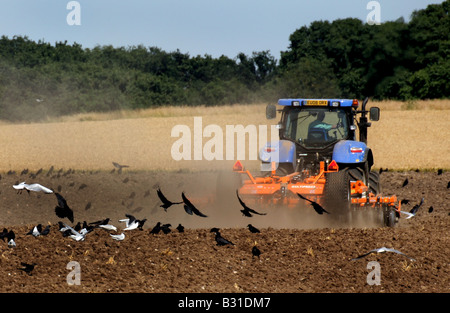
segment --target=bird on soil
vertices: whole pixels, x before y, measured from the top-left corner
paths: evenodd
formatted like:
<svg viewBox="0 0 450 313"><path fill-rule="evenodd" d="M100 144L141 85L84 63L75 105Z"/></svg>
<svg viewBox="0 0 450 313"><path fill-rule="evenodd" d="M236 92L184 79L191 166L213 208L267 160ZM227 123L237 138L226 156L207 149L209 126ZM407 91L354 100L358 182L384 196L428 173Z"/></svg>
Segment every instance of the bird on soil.
<svg viewBox="0 0 450 313"><path fill-rule="evenodd" d="M55 195L57 198L58 204L55 208L55 212L58 217L63 218L68 218L73 224L74 220L74 217L72 209L68 206L66 200L60 194L56 192Z"/></svg>
<svg viewBox="0 0 450 313"><path fill-rule="evenodd" d="M256 241L254 245L252 248L252 256L253 254L252 258L256 256L256 257L260 258L261 251L260 250L256 245Z"/></svg>
<svg viewBox="0 0 450 313"><path fill-rule="evenodd" d="M260 230L255 227L251 224L248 224L247 226L250 232L255 233L260 233Z"/></svg>
<svg viewBox="0 0 450 313"><path fill-rule="evenodd" d="M41 236L40 235L40 234L42 230L42 224L37 224L39 225L34 226L30 231L25 234L27 235L31 235L35 237Z"/></svg>
<svg viewBox="0 0 450 313"><path fill-rule="evenodd" d="M15 234L13 230L10 230L6 235L8 247L12 248L15 247L16 247L15 238Z"/></svg>
<svg viewBox="0 0 450 313"><path fill-rule="evenodd" d="M236 190L236 194L239 201L239 202L243 208L244 209L240 210L244 216L248 217L252 217L253 216L252 213L254 214L261 215L265 215L268 213L260 213L248 207L242 200L239 196L238 190Z"/></svg>
<svg viewBox="0 0 450 313"><path fill-rule="evenodd" d="M406 186L409 182L408 178L406 178L403 183L402 186L402 188Z"/></svg>
<svg viewBox="0 0 450 313"><path fill-rule="evenodd" d="M119 220L121 222L126 222L124 230L130 230L137 229L142 230L142 228L147 219L140 220L135 218L133 215L129 214L125 214L125 216L128 218Z"/></svg>
<svg viewBox="0 0 450 313"><path fill-rule="evenodd" d="M216 232L215 233L215 237L216 245L220 246L229 245L235 245L235 244L228 240L222 237L219 231L218 231Z"/></svg>
<svg viewBox="0 0 450 313"><path fill-rule="evenodd" d="M35 263L27 264L29 263L21 262L22 268L18 268L19 270L23 270L24 272L30 276L32 275L32 272L34 268L37 264Z"/></svg>
<svg viewBox="0 0 450 313"><path fill-rule="evenodd" d="M397 250L390 248L382 247L380 248L374 249L355 258L351 259L352 260L357 260L365 257L373 253L378 253L391 252L399 254L405 256L413 261L416 260L403 253Z"/></svg>
<svg viewBox="0 0 450 313"><path fill-rule="evenodd" d="M187 214L188 213L190 215L194 214L201 217L208 217L197 209L189 200L185 195L183 191L182 196L182 197L184 204L184 208Z"/></svg>
<svg viewBox="0 0 450 313"><path fill-rule="evenodd" d="M75 229L64 223L64 226L67 227L67 231L70 231L69 237L76 241L84 241L85 239L86 234L93 230L87 230L86 228L82 228L79 232L75 230Z"/></svg>
<svg viewBox="0 0 450 313"><path fill-rule="evenodd" d="M179 233L183 233L184 231L184 227L180 224L179 224L176 229L177 229Z"/></svg>
<svg viewBox="0 0 450 313"><path fill-rule="evenodd" d="M110 234L111 237L115 240L120 241L124 240L125 236L125 234L123 233L119 234Z"/></svg>
<svg viewBox="0 0 450 313"><path fill-rule="evenodd" d="M161 230L162 230L164 234L167 234L171 232L171 228L170 230L171 224L164 224L161 226Z"/></svg>
<svg viewBox="0 0 450 313"><path fill-rule="evenodd" d="M160 207L164 208L165 212L170 206L178 204L182 204L184 202L173 202L167 199L158 187L157 192L157 194L159 198L163 203Z"/></svg>
<svg viewBox="0 0 450 313"><path fill-rule="evenodd" d="M150 233L153 234L158 234L161 230L161 224L160 222L156 222L158 223L151 229Z"/></svg>
<svg viewBox="0 0 450 313"><path fill-rule="evenodd" d="M330 214L329 212L324 209L321 205L314 201L308 199L301 195L302 194L297 193L298 196L303 199L311 203L312 206L317 213L321 215L324 213Z"/></svg>
<svg viewBox="0 0 450 313"><path fill-rule="evenodd" d="M53 193L53 190L50 189L44 186L37 183L29 184L24 183L26 182L22 182L18 184L13 186L14 189L18 190L18 193L22 193L23 190L26 190L28 193L29 195L30 191L38 192L42 192L41 191L48 194Z"/></svg>

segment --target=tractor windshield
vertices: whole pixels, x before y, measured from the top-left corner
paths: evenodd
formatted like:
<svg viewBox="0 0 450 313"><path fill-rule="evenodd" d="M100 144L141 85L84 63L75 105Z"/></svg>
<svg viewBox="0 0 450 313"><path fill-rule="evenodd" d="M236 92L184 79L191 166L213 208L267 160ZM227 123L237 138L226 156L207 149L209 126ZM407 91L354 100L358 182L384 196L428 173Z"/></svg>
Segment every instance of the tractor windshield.
<svg viewBox="0 0 450 313"><path fill-rule="evenodd" d="M349 135L348 128L348 122L347 115L344 109L338 108L331 109L327 107L322 108L314 107L299 107L288 110L285 116L285 120L284 137L298 143L307 148L322 148L343 139L347 139Z"/></svg>

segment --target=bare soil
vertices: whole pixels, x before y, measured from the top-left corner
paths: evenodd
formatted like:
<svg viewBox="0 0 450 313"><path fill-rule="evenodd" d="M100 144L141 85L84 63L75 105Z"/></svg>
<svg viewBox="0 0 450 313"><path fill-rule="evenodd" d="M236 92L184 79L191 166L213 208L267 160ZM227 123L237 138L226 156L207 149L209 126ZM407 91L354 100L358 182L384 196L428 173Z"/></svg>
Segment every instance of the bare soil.
<svg viewBox="0 0 450 313"><path fill-rule="evenodd" d="M16 234L16 248L10 248L0 240L0 292L5 293L101 293L108 292L123 293L221 293L225 292L262 293L304 293L308 292L359 293L447 293L450 285L450 216L448 183L450 179L448 171L439 176L436 172L385 172L381 174L384 193L411 201L402 208L408 211L424 197L426 201L416 216L410 219L402 218L395 227L341 227L321 222L310 206L287 209L274 209L254 208L268 213L264 216L244 217L240 212L235 194L230 194L230 203L220 205L206 202L207 195L214 195L217 172L179 172L147 171L134 172L126 169L121 173L56 170L49 176L47 168L38 174L24 173L20 169L13 173L1 173L0 186L0 229L12 229ZM36 182L60 192L74 211L75 223L56 217L54 210L57 203L55 195L32 192L17 194L12 185L22 181ZM85 241L77 242L59 233L57 222L63 221L71 225L85 221L92 222L110 217L110 223L118 227L117 231L97 229L87 235ZM170 200L180 201L183 190L208 218L186 214L181 205L172 206L165 213L156 194L156 187L161 188ZM126 236L124 241L114 241L109 235L123 232L124 223L118 222L128 213L140 219L147 218L143 230L124 231ZM415 261L394 253L373 254L356 261L350 260L361 254L383 246L397 249L412 257ZM381 285L368 285L367 278L372 269L366 269L369 261L379 261L381 272ZM66 280L72 269L66 267L71 260L80 263L80 285L69 285ZM38 223L52 225L48 236L35 237L25 234ZM219 227L223 236L233 242L235 246L216 246L211 227ZM150 231L157 222L170 223L172 231L168 234L151 234ZM30 275L19 269L22 262L37 264ZM250 223L259 228L261 233L250 233L246 226ZM252 255L251 250L255 242L261 253L259 258ZM186 228L182 234L175 229L180 223ZM410 183L402 188L403 182L407 177Z"/></svg>

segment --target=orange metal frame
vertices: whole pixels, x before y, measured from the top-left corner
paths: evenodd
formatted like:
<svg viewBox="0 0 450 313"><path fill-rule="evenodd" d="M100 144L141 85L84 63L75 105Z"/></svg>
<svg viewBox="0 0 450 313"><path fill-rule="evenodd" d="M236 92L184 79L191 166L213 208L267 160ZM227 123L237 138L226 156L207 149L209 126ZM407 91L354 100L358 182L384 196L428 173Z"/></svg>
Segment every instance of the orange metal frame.
<svg viewBox="0 0 450 313"><path fill-rule="evenodd" d="M326 181L325 174L339 171L336 165L333 170L326 170L324 162L320 162L320 170L318 175L308 176L307 172L303 173L306 178L302 181L297 181L292 179L302 173L296 172L285 176L280 176L276 175L275 166L272 164L272 172L270 176L266 177L254 177L249 171L244 169L241 163L238 160L233 168L235 172L247 175L248 179L244 180L243 186L239 190L239 194L253 198L262 202L267 202L289 204L293 205L297 203L301 200L295 193L301 194L309 199L320 203ZM397 196L384 197L380 195L376 195L368 191L368 187L361 181L357 181L352 181L350 185L351 193L351 204L358 206L369 206L384 205L393 206L400 211L400 206L396 208ZM287 197L268 197L275 195L283 190L286 191Z"/></svg>

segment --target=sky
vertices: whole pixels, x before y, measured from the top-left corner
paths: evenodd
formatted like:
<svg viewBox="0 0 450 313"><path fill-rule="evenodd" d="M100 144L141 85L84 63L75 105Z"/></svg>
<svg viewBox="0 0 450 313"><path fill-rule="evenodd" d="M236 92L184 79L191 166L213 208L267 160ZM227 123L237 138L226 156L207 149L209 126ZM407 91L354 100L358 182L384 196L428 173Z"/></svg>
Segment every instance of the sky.
<svg viewBox="0 0 450 313"><path fill-rule="evenodd" d="M422 0L263 0L86 0L76 0L73 7L70 0L0 0L0 36L25 36L34 41L42 40L51 44L62 41L81 44L82 48L93 48L97 46L111 45L115 47L128 47L140 45L147 47L157 47L167 52L178 50L191 56L199 56L209 55L215 58L224 55L233 59L241 52L249 56L253 52L268 51L278 60L281 52L289 49L289 36L297 29L319 20L331 21L350 17L359 19L366 23L368 15L377 17L380 22L393 21L403 17L407 23L413 11L423 9L428 5L441 3L444 1ZM367 6L372 2L378 3L379 12L374 6Z"/></svg>

